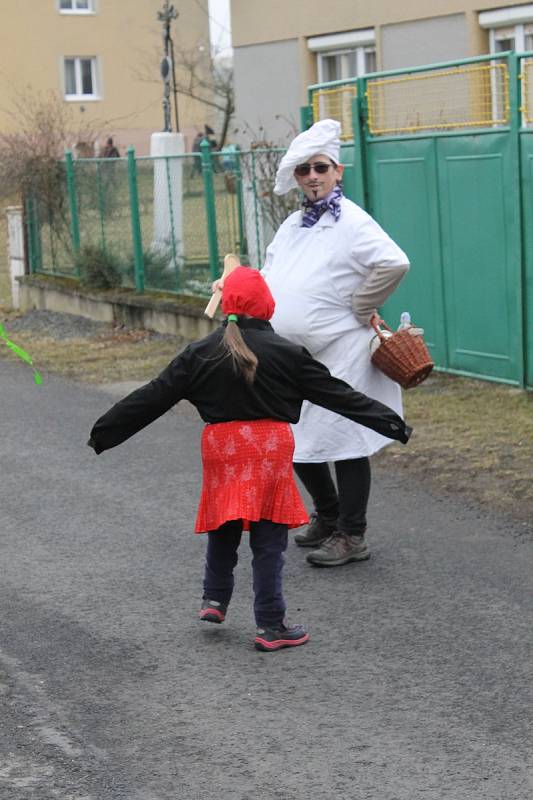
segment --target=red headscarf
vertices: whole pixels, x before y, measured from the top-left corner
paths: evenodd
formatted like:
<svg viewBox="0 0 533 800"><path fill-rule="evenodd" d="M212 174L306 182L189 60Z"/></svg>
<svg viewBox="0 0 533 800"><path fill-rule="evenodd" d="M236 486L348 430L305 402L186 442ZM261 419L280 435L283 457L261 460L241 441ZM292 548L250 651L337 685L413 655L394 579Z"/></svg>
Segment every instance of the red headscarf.
<svg viewBox="0 0 533 800"><path fill-rule="evenodd" d="M275 302L267 285L259 271L249 267L239 266L232 271L224 281L222 293L222 310L225 315L233 314L242 315L268 320L272 317L275 307Z"/></svg>

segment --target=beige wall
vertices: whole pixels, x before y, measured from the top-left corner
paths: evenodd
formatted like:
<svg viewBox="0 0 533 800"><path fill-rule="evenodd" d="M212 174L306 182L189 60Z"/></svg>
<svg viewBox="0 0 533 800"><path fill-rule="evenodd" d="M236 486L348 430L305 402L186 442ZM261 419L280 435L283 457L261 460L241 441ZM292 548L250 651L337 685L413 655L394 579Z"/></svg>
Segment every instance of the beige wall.
<svg viewBox="0 0 533 800"><path fill-rule="evenodd" d="M318 81L316 54L309 51L308 37L374 28L378 70L391 69L458 59L489 52L488 33L479 26L478 12L520 5L519 0L400 0L374 0L365 3L352 0L335 0L330 4L317 0L231 0L231 19L235 66L236 104L241 116L245 110L255 119L260 112L267 125L277 131L275 105L286 107L282 99L286 94L298 106L307 104L307 87ZM252 90L272 68L273 58L280 48L299 54L299 62L288 71L284 90L280 92L279 82L263 89L259 102ZM247 95L243 97L240 86L247 86ZM240 72L245 65L245 75ZM295 106L293 116L298 112Z"/></svg>
<svg viewBox="0 0 533 800"><path fill-rule="evenodd" d="M98 56L101 100L66 101L76 114L99 126L103 137L113 133L122 152L131 143L142 153L147 152L150 133L163 127L162 96L162 83L159 77L159 59L162 53L161 25L157 20L157 11L162 8L162 0L97 0L96 14L59 14L57 0L1 0L2 45L0 49L0 130L14 130L16 123L7 112L15 98L28 86L40 93L51 89L63 95L63 76L62 57L67 56ZM173 0L180 17L173 25L175 47L188 49L202 47L205 54L209 52L208 16L200 5L188 0ZM189 141L205 121L213 126L213 112L207 107L180 94L178 103L180 128ZM150 77L154 82L145 81L141 77Z"/></svg>
<svg viewBox="0 0 533 800"><path fill-rule="evenodd" d="M480 11L519 5L519 0L373 0L369 2L355 2L351 0L335 0L329 4L319 0L265 0L231 0L232 41L234 47L260 43L360 29L413 20L463 13L472 14ZM475 43L477 38L471 30L471 44Z"/></svg>
<svg viewBox="0 0 533 800"><path fill-rule="evenodd" d="M282 143L293 138L300 128L300 103L299 88L305 77L301 73L298 40L292 40L239 48L234 50L235 95L236 99L235 125L239 131L238 140L245 146L249 140L264 140L275 144ZM257 70L258 63L264 65L263 69ZM287 76L291 76L292 80L287 80Z"/></svg>

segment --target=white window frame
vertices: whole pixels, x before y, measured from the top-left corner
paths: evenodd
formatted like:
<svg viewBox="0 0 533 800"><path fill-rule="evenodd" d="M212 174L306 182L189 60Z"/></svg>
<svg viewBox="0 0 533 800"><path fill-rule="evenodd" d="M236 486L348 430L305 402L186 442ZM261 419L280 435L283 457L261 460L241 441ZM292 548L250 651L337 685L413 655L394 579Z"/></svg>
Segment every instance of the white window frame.
<svg viewBox="0 0 533 800"><path fill-rule="evenodd" d="M370 29L313 37L307 40L309 50L317 55L318 79L319 84L326 82L324 77L325 73L323 59L328 56L341 56L356 52L356 76L345 76L348 77L358 77L366 74L365 54L371 46L375 49L375 29Z"/></svg>
<svg viewBox="0 0 533 800"><path fill-rule="evenodd" d="M88 8L78 8L77 5L78 0L71 0L73 7L69 9L61 8L61 4L60 0L57 0L57 8L60 14L73 15L91 15L96 13L96 0L88 0Z"/></svg>
<svg viewBox="0 0 533 800"><path fill-rule="evenodd" d="M510 28L513 37L515 41L515 45L513 49L517 52L521 52L525 50L525 41L524 24L518 24ZM503 30L510 29L506 27L506 28L501 27L497 28L491 28L489 31L489 48L491 54L496 54L499 52L496 48L496 44L499 36Z"/></svg>
<svg viewBox="0 0 533 800"><path fill-rule="evenodd" d="M518 53L531 51L533 47L526 47L526 36L533 36L533 20L532 23L520 23L507 30L512 30L512 34L515 40L515 45L514 50ZM507 29L503 28L493 28L489 30L490 50L491 53L496 53L496 42L500 33Z"/></svg>
<svg viewBox="0 0 533 800"><path fill-rule="evenodd" d="M323 52L317 54L318 80L321 84L328 80L325 76L325 64L324 60L329 57L338 57L349 56L354 53L356 54L356 71L359 75L360 67L360 48L351 50L347 49L332 50ZM345 77L347 78L356 76L350 75L343 76L342 73L337 79L341 80ZM341 67L341 73L343 71Z"/></svg>
<svg viewBox="0 0 533 800"><path fill-rule="evenodd" d="M81 101L86 102L101 100L99 58L95 56L84 55L80 56L69 55L62 58L62 71L63 91L64 99L68 102L77 102ZM91 77L93 89L93 94L85 94L81 93L71 94L67 94L66 89L66 60L73 60L75 63L75 70L76 88L81 88L82 84L81 67L81 60L91 60Z"/></svg>
<svg viewBox="0 0 533 800"><path fill-rule="evenodd" d="M478 20L481 27L489 31L489 52L497 57L496 44L499 35L503 34L506 29L513 31L515 42L514 51L518 53L525 51L526 26L529 29L533 21L533 4L513 6L492 11L479 12ZM494 84L492 89L493 101L493 109L497 107L496 92Z"/></svg>
<svg viewBox="0 0 533 800"><path fill-rule="evenodd" d="M496 52L496 46L499 30L512 28L515 41L515 52L523 52L525 49L526 24L533 23L533 4L518 6L505 8L492 11L480 12L478 18L480 26L489 31L489 49L491 54Z"/></svg>

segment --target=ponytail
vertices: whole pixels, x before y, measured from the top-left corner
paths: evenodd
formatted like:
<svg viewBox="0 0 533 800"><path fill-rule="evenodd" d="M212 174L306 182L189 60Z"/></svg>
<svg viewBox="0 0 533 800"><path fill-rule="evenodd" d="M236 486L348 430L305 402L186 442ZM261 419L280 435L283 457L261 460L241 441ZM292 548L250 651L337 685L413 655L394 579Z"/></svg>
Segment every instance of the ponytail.
<svg viewBox="0 0 533 800"><path fill-rule="evenodd" d="M227 324L222 341L222 345L231 358L234 372L242 375L248 385L252 385L254 381L258 360L255 354L246 344L237 323L237 315L229 315Z"/></svg>

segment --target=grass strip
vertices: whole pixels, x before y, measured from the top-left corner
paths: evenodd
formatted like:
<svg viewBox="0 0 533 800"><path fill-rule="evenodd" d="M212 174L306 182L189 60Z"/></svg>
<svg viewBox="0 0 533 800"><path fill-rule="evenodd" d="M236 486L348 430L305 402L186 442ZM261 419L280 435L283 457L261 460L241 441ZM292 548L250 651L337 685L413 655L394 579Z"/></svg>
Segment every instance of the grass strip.
<svg viewBox="0 0 533 800"><path fill-rule="evenodd" d="M405 416L415 430L410 442L404 447L395 443L382 451L373 459L378 468L411 475L430 488L453 498L459 495L518 520L529 530L533 517L533 394L504 385L434 373L423 385L404 393ZM159 373L183 347L183 341L176 337L161 338L142 330L118 330L91 338L58 340L17 332L17 343L31 353L33 361L43 376L43 385L37 390L46 392L46 374L51 373L93 384L131 380L147 381ZM16 356L6 348L1 358L16 360ZM15 315L4 310L4 319Z"/></svg>

